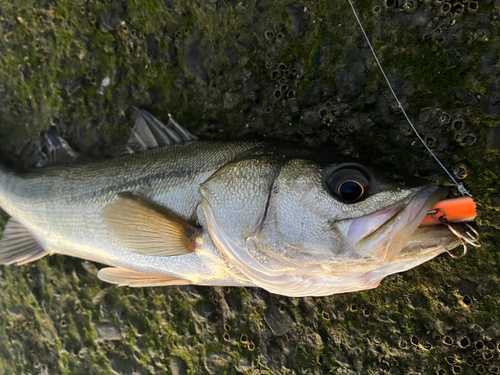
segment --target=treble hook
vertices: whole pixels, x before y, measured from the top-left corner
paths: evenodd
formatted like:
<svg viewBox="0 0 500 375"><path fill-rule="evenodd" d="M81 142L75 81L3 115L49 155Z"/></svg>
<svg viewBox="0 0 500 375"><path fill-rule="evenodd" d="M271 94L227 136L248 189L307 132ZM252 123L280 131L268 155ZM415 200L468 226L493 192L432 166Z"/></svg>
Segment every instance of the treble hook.
<svg viewBox="0 0 500 375"><path fill-rule="evenodd" d="M450 256L455 259L459 259L463 257L467 254L467 243L475 247L481 247L482 245L479 240L479 233L471 226L467 223L463 223L473 232L466 231L465 235L461 233L456 229L447 221L446 216L446 211L442 208L437 208L429 212L435 220L437 220L448 227L448 228L453 234L459 238L462 243L463 247L463 253L457 256L453 254L447 249L445 249ZM444 215L437 217L436 215L440 210Z"/></svg>

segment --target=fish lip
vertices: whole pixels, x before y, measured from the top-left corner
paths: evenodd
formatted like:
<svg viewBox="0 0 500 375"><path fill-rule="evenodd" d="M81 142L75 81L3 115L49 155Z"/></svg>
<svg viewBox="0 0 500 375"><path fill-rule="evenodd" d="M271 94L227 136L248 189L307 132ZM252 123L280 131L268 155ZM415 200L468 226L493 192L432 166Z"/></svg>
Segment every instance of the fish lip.
<svg viewBox="0 0 500 375"><path fill-rule="evenodd" d="M423 219L435 204L445 196L446 189L433 185L428 185L419 189L409 198L385 208L365 217L354 219L351 222L348 231L343 231L349 243L358 249L361 254L374 258L385 263L393 261L401 252L419 226Z"/></svg>

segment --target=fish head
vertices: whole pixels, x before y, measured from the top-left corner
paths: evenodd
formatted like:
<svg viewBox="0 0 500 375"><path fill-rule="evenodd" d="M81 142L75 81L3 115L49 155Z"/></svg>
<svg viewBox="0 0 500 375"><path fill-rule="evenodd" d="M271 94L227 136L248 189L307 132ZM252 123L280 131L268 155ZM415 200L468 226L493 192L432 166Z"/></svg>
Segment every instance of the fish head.
<svg viewBox="0 0 500 375"><path fill-rule="evenodd" d="M302 151L296 154L264 153L236 161L216 172L200 189L211 235L218 247L228 260L256 284L276 293L292 295L322 295L334 292L366 289L375 285L386 275L408 269L428 260L449 248L456 246L456 238L440 228L418 229L419 225L434 205L445 196L446 190L428 182L356 161L346 161L337 156L324 157Z"/></svg>

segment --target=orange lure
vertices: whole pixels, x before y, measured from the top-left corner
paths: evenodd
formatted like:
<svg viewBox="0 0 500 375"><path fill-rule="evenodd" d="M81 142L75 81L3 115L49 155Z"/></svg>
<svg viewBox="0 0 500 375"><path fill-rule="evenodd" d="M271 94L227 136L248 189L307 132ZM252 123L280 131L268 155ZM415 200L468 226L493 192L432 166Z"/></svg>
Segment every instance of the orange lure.
<svg viewBox="0 0 500 375"><path fill-rule="evenodd" d="M420 227L428 227L442 224L440 223L439 218L444 216L446 212L446 220L451 223L454 222L464 222L473 221L476 217L476 205L473 199L468 196L440 201L434 206L431 211L435 212L434 215L428 214L421 223Z"/></svg>

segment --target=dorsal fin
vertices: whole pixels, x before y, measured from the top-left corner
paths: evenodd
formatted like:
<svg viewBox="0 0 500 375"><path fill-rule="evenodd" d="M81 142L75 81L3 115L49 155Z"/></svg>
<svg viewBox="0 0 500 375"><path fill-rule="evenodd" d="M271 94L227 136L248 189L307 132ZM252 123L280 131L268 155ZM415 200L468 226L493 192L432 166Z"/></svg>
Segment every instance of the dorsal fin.
<svg viewBox="0 0 500 375"><path fill-rule="evenodd" d="M41 143L42 147L42 157L37 163L36 167L44 167L67 163L75 161L80 155L69 145L65 139L61 137L56 126L52 125L47 132L43 134Z"/></svg>
<svg viewBox="0 0 500 375"><path fill-rule="evenodd" d="M100 216L116 238L126 247L132 249L136 253L154 256L168 256L183 255L193 252L195 248L195 238L198 232L197 230L177 215L164 207L131 193L120 193L115 201L105 206L101 211Z"/></svg>
<svg viewBox="0 0 500 375"><path fill-rule="evenodd" d="M161 274L154 274L134 271L122 268L108 267L100 270L98 274L99 279L106 282L120 286L141 287L149 287L173 285L187 285L191 283L189 281L176 278Z"/></svg>
<svg viewBox="0 0 500 375"><path fill-rule="evenodd" d="M121 153L123 155L144 151L153 148L194 141L198 139L183 127L169 114L169 120L167 126L148 112L134 107L137 113L136 121L134 126L131 130L130 138Z"/></svg>
<svg viewBox="0 0 500 375"><path fill-rule="evenodd" d="M13 218L11 218L8 222L5 228L2 239L0 241L0 264L10 265L11 264L15 264L19 265L35 261L48 254L36 241L32 235L23 225Z"/></svg>

